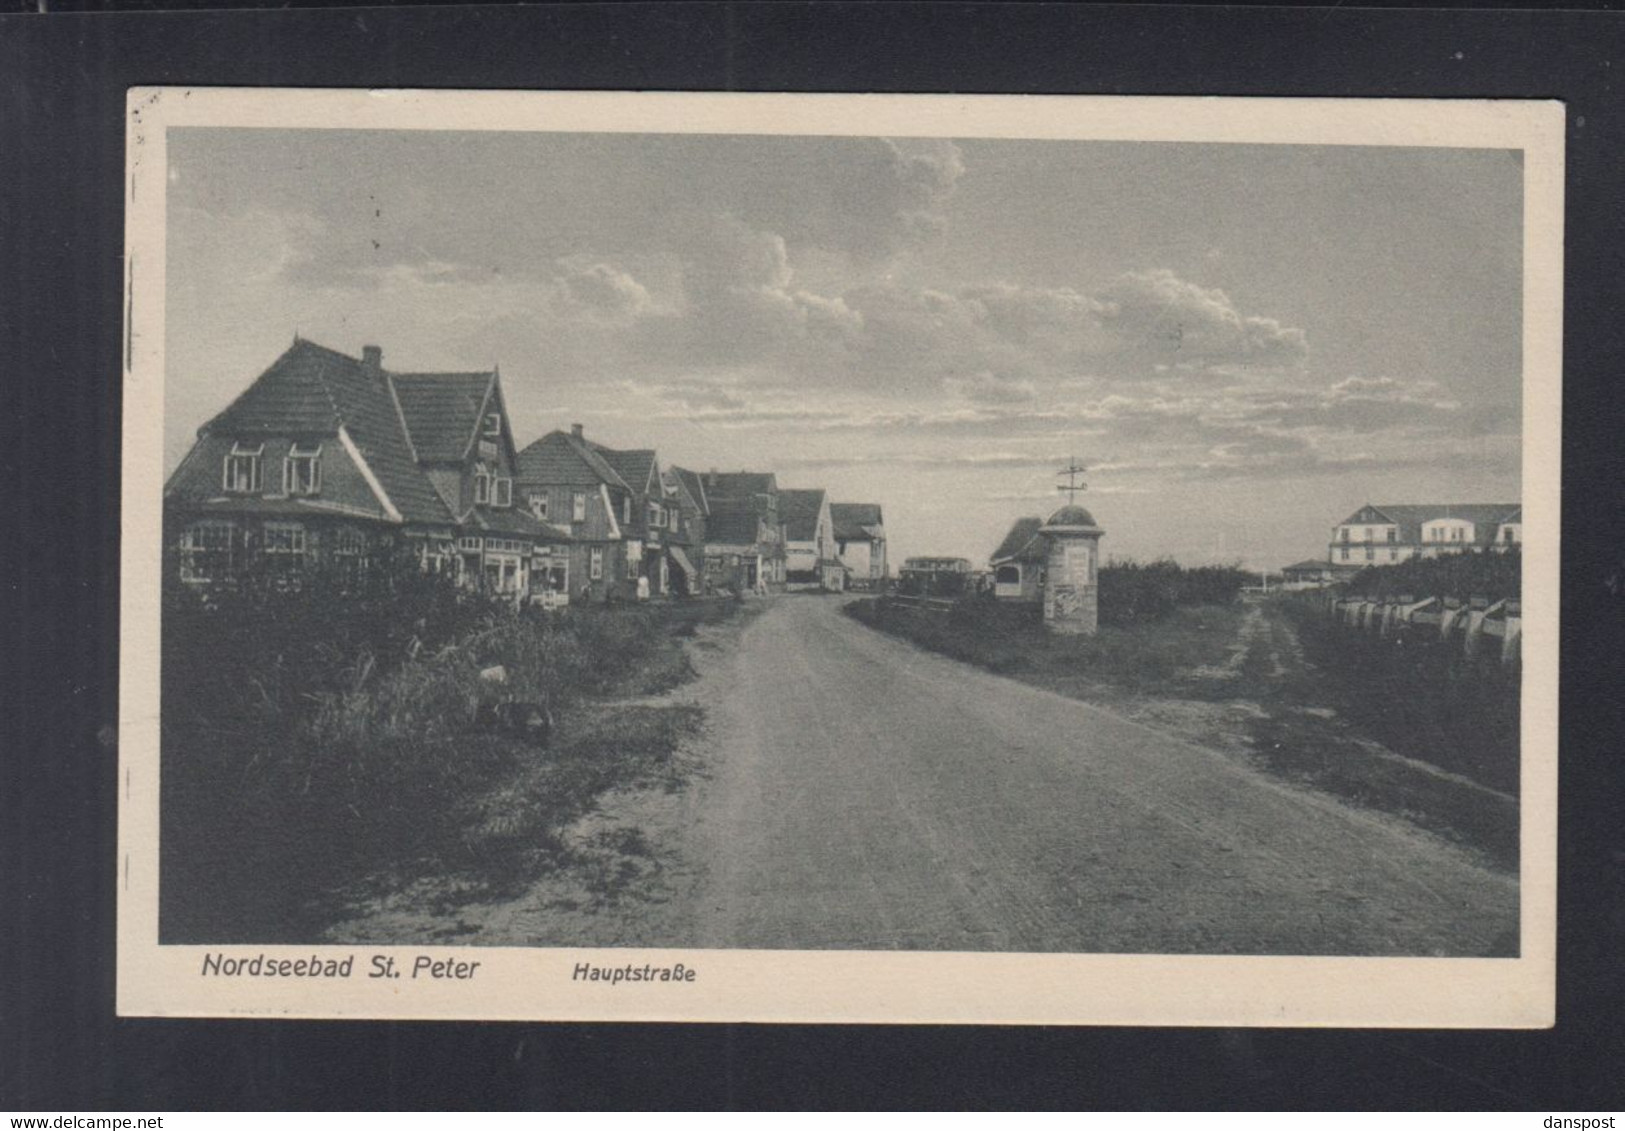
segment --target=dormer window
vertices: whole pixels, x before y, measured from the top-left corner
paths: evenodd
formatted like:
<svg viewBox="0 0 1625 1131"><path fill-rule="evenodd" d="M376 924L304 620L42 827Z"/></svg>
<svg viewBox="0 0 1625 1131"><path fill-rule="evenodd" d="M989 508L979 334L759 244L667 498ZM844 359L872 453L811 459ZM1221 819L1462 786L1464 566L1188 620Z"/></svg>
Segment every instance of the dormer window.
<svg viewBox="0 0 1625 1131"><path fill-rule="evenodd" d="M549 515L549 499L546 493L533 492L528 495L528 502L529 508L534 517L545 522Z"/></svg>
<svg viewBox="0 0 1625 1131"><path fill-rule="evenodd" d="M477 505L484 505L490 503L491 485L491 477L487 468L482 465L476 469L474 480L474 500Z"/></svg>
<svg viewBox="0 0 1625 1131"><path fill-rule="evenodd" d="M251 447L239 442L234 444L224 462L223 483L225 491L235 493L258 493L261 489L261 466L264 449L263 443Z"/></svg>
<svg viewBox="0 0 1625 1131"><path fill-rule="evenodd" d="M505 508L510 507L512 502L512 479L505 477L496 477L493 482L493 506Z"/></svg>
<svg viewBox="0 0 1625 1131"><path fill-rule="evenodd" d="M484 416L482 424L482 435L489 439L499 439L501 434L501 417L499 413L492 413Z"/></svg>
<svg viewBox="0 0 1625 1131"><path fill-rule="evenodd" d="M284 463L284 490L288 496L312 496L318 494L320 489L320 467L321 445L306 447L296 442L292 445Z"/></svg>

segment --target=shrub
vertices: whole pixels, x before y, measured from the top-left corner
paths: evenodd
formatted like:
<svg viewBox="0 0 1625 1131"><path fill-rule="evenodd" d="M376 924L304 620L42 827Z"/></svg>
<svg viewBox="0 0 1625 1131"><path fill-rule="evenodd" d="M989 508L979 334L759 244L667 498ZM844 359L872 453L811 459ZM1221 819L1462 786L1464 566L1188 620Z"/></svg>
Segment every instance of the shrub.
<svg viewBox="0 0 1625 1131"><path fill-rule="evenodd" d="M1507 550L1478 549L1446 554L1432 558L1415 558L1396 564L1370 567L1355 575L1348 584L1346 592L1352 595L1379 597L1451 597L1464 600L1472 596L1486 596L1492 601L1518 597L1521 591L1521 553L1515 548Z"/></svg>
<svg viewBox="0 0 1625 1131"><path fill-rule="evenodd" d="M1112 562L1099 570L1099 618L1103 625L1126 625L1163 618L1176 608L1200 605L1227 605L1236 601L1249 575L1238 566L1208 566L1185 568L1168 558L1142 564L1129 560Z"/></svg>

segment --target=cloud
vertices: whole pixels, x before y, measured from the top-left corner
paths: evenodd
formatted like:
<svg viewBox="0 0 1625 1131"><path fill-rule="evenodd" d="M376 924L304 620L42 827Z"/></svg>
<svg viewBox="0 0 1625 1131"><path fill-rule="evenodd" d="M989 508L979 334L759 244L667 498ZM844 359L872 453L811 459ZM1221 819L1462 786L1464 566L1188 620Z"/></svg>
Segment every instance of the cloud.
<svg viewBox="0 0 1625 1131"><path fill-rule="evenodd" d="M1279 367L1300 362L1307 356L1307 339L1304 330L1287 327L1273 318L1243 315L1222 290L1204 288L1182 279L1168 269L1126 273L1096 296L1102 305L1100 317L1104 325L1117 334L1124 348L1170 363L1186 362L1207 365L1238 364Z"/></svg>
<svg viewBox="0 0 1625 1131"><path fill-rule="evenodd" d="M560 298L581 314L622 322L651 311L655 306L649 290L629 273L609 263L595 260L589 256L579 254L560 258L556 261L559 272L553 280Z"/></svg>
<svg viewBox="0 0 1625 1131"><path fill-rule="evenodd" d="M1037 396L1036 387L1032 381L1007 378L985 370L967 378L948 378L944 380L944 388L951 394L976 403L992 405L1019 404L1034 401Z"/></svg>

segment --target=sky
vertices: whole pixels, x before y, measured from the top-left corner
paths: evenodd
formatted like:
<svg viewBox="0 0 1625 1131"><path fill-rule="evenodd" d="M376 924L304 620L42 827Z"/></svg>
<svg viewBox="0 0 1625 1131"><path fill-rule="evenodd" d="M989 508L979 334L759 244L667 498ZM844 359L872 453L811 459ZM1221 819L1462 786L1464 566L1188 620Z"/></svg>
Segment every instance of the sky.
<svg viewBox="0 0 1625 1131"><path fill-rule="evenodd" d="M1332 525L1365 503L1500 502L1520 499L1522 164L1516 151L1084 141L183 128L169 131L166 327L166 466L175 467L202 426L300 336L357 356L365 343L381 345L388 369L500 369L518 444L576 422L607 447L656 448L663 462L701 469L776 471L781 486L825 487L834 501L882 503L893 556L948 553L983 563L1013 519L1060 506L1057 472L1075 457L1089 468L1082 501L1105 529L1105 555L1272 568L1324 554Z"/></svg>

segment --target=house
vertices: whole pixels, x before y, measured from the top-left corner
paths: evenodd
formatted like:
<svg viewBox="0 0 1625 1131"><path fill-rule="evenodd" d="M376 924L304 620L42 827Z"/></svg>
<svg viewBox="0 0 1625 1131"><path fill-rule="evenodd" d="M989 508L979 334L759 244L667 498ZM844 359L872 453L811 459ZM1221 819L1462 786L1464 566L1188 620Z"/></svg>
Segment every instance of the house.
<svg viewBox="0 0 1625 1131"><path fill-rule="evenodd" d="M875 588L883 585L888 575L885 533L881 505L871 503L832 503L830 508L838 557L846 568L849 582L855 588Z"/></svg>
<svg viewBox="0 0 1625 1131"><path fill-rule="evenodd" d="M176 549L179 577L189 583L208 586L256 569L290 576L329 566L339 578L406 551L426 569L452 572L464 583L521 598L550 584L550 564L568 545L569 534L513 505L515 454L498 372L396 373L383 369L381 348L367 345L359 359L296 337L292 345L238 397L199 430L196 442L164 487L166 544Z"/></svg>
<svg viewBox="0 0 1625 1131"><path fill-rule="evenodd" d="M1483 504L1365 505L1333 528L1327 561L1335 565L1377 565L1471 549L1509 549L1521 545L1521 507L1515 503Z"/></svg>
<svg viewBox="0 0 1625 1131"><path fill-rule="evenodd" d="M742 472L723 473L711 470L701 478L709 509L706 540L706 573L713 589L740 587L752 591L764 592L784 585L786 574L783 522L779 512L779 490L774 473Z"/></svg>
<svg viewBox="0 0 1625 1131"><path fill-rule="evenodd" d="M1317 559L1309 559L1282 568L1282 588L1289 590L1299 590L1323 587L1348 581L1365 566L1358 564L1344 565Z"/></svg>
<svg viewBox="0 0 1625 1131"><path fill-rule="evenodd" d="M996 598L1012 601L1038 602L1042 600L1048 550L1046 542L1039 534L1044 521L1039 515L1018 518L988 561L993 577L993 591Z"/></svg>
<svg viewBox="0 0 1625 1131"><path fill-rule="evenodd" d="M845 569L838 557L832 515L826 492L822 489L787 489L780 490L780 514L785 530L786 586L790 589L820 589L838 592L844 589Z"/></svg>
<svg viewBox="0 0 1625 1131"><path fill-rule="evenodd" d="M703 571L705 539L705 510L702 490L696 495L699 486L690 487L691 474L676 468L669 468L662 472L662 485L667 522L666 553L669 561L671 592L681 595L697 595L704 592L705 582Z"/></svg>

